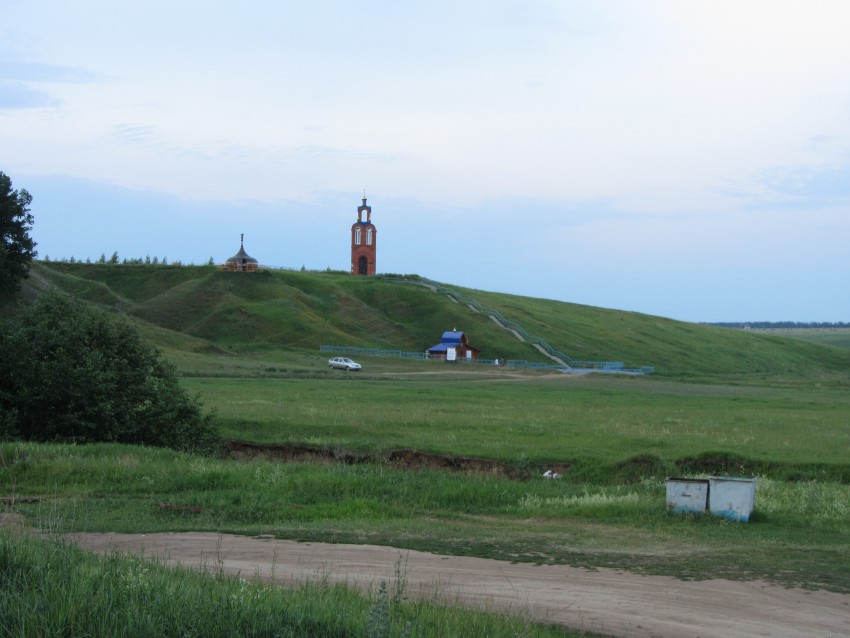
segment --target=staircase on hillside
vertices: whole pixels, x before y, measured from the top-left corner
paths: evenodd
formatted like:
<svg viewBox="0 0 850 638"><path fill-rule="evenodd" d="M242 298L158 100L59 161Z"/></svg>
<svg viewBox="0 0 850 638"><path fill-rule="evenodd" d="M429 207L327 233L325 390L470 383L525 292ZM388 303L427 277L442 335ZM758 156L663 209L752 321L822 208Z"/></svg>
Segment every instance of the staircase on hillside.
<svg viewBox="0 0 850 638"><path fill-rule="evenodd" d="M511 333L520 341L529 344L542 354L557 363L565 372L578 373L578 369L589 370L620 371L642 374L653 371L652 367L646 367L639 370L626 371L622 362L602 361L577 361L554 348L543 339L527 333L521 325L504 317L498 310L485 307L474 298L467 297L439 283L420 276L407 276L403 280L412 282L427 288L432 291L444 295L454 302L465 306L471 311L488 317L501 328Z"/></svg>
<svg viewBox="0 0 850 638"><path fill-rule="evenodd" d="M530 335L517 323L506 319L498 310L486 308L475 299L461 295L455 291L447 288L436 282L421 278L421 285L446 296L454 302L465 305L473 312L487 316L501 328L511 333L521 342L528 343L542 354L566 369L571 370L575 367L589 367L607 369L618 369L623 367L622 362L577 362L567 355L557 350L551 346L542 338Z"/></svg>

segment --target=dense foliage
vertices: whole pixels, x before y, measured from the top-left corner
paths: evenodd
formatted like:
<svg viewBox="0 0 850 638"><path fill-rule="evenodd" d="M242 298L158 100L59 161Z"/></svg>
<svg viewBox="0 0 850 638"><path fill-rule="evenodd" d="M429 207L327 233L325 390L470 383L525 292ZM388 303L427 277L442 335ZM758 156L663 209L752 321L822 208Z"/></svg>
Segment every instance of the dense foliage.
<svg viewBox="0 0 850 638"><path fill-rule="evenodd" d="M0 171L0 295L8 295L16 292L20 286L20 280L27 276L30 263L35 255L35 243L30 236L34 219L28 209L33 198L25 189L13 190L11 179Z"/></svg>
<svg viewBox="0 0 850 638"><path fill-rule="evenodd" d="M179 383L173 366L162 359L159 351L144 343L138 331L124 320L112 318L73 299L55 294L47 294L0 326L0 437L36 440L108 441L164 446L185 450L208 448L215 442L211 415L203 414L199 400L189 396Z"/></svg>

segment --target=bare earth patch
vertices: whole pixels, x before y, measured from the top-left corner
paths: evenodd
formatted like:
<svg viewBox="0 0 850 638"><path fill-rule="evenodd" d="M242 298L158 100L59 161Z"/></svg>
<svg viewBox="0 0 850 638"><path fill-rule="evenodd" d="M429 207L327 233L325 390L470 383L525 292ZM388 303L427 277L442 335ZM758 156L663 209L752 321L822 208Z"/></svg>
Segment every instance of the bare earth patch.
<svg viewBox="0 0 850 638"><path fill-rule="evenodd" d="M408 469L435 469L481 475L504 476L512 478L528 478L525 473L511 464L491 459L437 454L411 449L400 449L374 455L343 450L313 447L299 444L261 444L243 441L227 440L224 444L231 458L239 461L261 459L270 461L287 462L327 462L353 464L372 462L387 462L390 466ZM570 467L569 463L552 464L552 470L562 473Z"/></svg>
<svg viewBox="0 0 850 638"><path fill-rule="evenodd" d="M22 515L17 513L0 511L0 526L16 532L22 532L27 530L25 517Z"/></svg>
<svg viewBox="0 0 850 638"><path fill-rule="evenodd" d="M508 609L521 614L530 614L537 621L614 636L689 638L767 637L834 637L850 635L850 596L836 593L783 588L759 581L744 582L720 580L684 581L662 576L641 576L609 569L587 570L563 566L539 566L476 558L445 556L380 546L313 543L206 533L122 534L70 534L69 539L85 548L104 553L115 551L139 553L175 564L287 584L295 584L325 578L367 590L385 580L392 587L397 564L402 566L408 596L438 598L448 603L496 611Z"/></svg>

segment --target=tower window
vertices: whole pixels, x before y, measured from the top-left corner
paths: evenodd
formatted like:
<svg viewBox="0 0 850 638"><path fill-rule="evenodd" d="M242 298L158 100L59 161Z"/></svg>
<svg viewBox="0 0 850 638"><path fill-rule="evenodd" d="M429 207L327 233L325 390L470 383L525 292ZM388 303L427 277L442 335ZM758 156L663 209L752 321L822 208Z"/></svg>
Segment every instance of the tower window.
<svg viewBox="0 0 850 638"><path fill-rule="evenodd" d="M372 244L372 240L373 234L372 228L368 228L366 234L366 242L367 246Z"/></svg>
<svg viewBox="0 0 850 638"><path fill-rule="evenodd" d="M355 235L354 242L356 245L360 245L362 240L361 239L361 229L362 228L358 227L355 230Z"/></svg>

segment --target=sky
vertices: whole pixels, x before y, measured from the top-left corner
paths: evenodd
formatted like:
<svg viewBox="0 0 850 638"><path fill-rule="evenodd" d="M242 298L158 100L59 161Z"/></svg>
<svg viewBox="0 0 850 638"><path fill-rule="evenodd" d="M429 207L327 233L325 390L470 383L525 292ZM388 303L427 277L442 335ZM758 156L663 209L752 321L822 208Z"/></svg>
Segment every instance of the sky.
<svg viewBox="0 0 850 638"><path fill-rule="evenodd" d="M156 257L186 263L223 262L238 251L243 232L246 251L267 267L349 270L350 230L365 192L376 227L378 273L415 274L459 286L631 311L694 322L749 321L850 321L850 3L845 0L437 0L425 3L402 0L244 0L240 3L211 0L0 0L0 170L33 195L34 237L40 258Z"/></svg>

